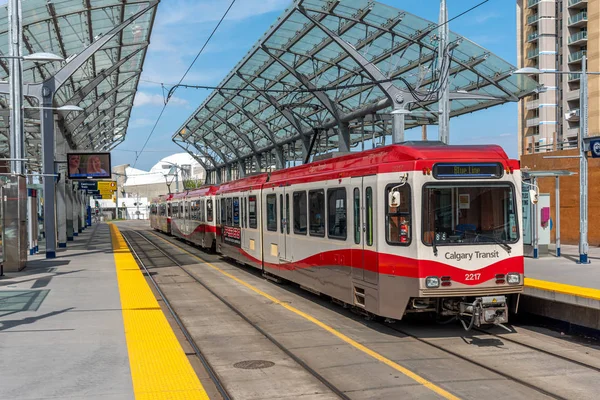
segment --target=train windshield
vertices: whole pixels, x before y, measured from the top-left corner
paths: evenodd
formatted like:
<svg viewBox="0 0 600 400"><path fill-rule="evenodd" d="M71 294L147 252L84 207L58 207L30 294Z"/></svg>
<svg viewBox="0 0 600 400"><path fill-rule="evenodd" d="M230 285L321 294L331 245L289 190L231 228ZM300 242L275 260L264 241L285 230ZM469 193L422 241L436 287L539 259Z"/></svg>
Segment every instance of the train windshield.
<svg viewBox="0 0 600 400"><path fill-rule="evenodd" d="M470 184L437 184L425 185L423 193L423 243L430 245L435 241L435 245L463 244L515 243L518 239L517 211L514 188L511 184Z"/></svg>

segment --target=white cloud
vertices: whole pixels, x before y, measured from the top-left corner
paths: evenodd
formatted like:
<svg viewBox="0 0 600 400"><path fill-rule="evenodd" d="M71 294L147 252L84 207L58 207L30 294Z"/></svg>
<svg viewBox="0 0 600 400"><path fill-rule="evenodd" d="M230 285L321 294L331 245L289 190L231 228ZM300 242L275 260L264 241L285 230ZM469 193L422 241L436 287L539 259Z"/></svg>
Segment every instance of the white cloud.
<svg viewBox="0 0 600 400"><path fill-rule="evenodd" d="M501 15L496 12L493 11L475 16L474 21L478 24L482 24L486 22L491 19L499 18Z"/></svg>
<svg viewBox="0 0 600 400"><path fill-rule="evenodd" d="M144 92L138 91L135 98L134 102L134 106L139 107L147 105L152 105L159 106L164 105L164 99L162 95L156 94L152 94ZM176 105L184 105L184 106L188 104L187 100L182 99L175 96L172 96L168 103Z"/></svg>
<svg viewBox="0 0 600 400"><path fill-rule="evenodd" d="M155 121L151 119L145 118L134 118L136 119L132 119L129 125L129 127L138 128L142 127L146 127L154 125Z"/></svg>
<svg viewBox="0 0 600 400"><path fill-rule="evenodd" d="M184 23L191 23L195 24L212 21L218 21L227 9L230 3L229 1L215 0L206 0L202 1L194 0L175 0L169 2L169 6L159 10L157 17L157 25L168 25ZM270 12L281 10L291 4L290 0L243 0L234 4L227 16L226 20L234 20L238 21Z"/></svg>
<svg viewBox="0 0 600 400"><path fill-rule="evenodd" d="M512 133L503 133L497 136L502 137L510 137L515 135Z"/></svg>

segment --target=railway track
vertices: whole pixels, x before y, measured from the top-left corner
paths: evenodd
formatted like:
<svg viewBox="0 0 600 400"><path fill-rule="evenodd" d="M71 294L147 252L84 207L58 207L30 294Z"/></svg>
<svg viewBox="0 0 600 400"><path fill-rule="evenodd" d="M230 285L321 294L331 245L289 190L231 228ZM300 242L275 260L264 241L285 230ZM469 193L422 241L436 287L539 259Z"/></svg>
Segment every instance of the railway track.
<svg viewBox="0 0 600 400"><path fill-rule="evenodd" d="M167 253L162 247L151 240L144 234L136 230L127 230L122 232L128 245L158 292L179 327L194 350L195 355L199 358L223 398L227 400L232 398L220 378L215 372L206 358L202 353L170 303L168 299L160 289L158 284L138 254L135 250L133 245L143 248L143 245L150 246L153 250L158 252L165 258L171 262L173 266L178 267L188 276L201 286L262 335L300 366L322 383L338 397L344 400L351 400L346 394L289 350L271 335L251 320L241 311L237 307L214 291L213 289L196 276L188 271L184 266L172 256ZM134 234L143 242L131 240ZM174 247L180 247L175 244L171 243Z"/></svg>
<svg viewBox="0 0 600 400"><path fill-rule="evenodd" d="M494 367L483 363L456 351L451 350L439 345L399 327L394 324L385 324L386 327L428 346L482 369L550 398L563 400L568 398L552 392L540 386L527 381L512 374L501 371ZM477 332L486 335L500 339L555 358L562 361L600 373L600 368L538 347L509 338L505 335L499 335L480 329L476 329ZM296 361L296 357L284 348L272 337L254 324L224 299L220 299L229 307ZM163 236L153 232L147 232L151 235L161 239L166 240L174 247L185 251L189 251L189 247L195 249L194 256L209 262L197 252L202 251L194 246L183 245L175 241L170 238L166 239ZM200 282L197 278L186 271L186 273L208 290L214 294L207 286ZM138 232L135 232L154 246L159 247L144 235ZM329 387L329 384L323 381L322 377L316 373L311 373L315 376ZM176 263L177 262L167 255L161 250L163 254ZM341 392L340 398L349 398ZM299 364L305 366L306 364L302 362ZM311 369L306 369L310 372Z"/></svg>

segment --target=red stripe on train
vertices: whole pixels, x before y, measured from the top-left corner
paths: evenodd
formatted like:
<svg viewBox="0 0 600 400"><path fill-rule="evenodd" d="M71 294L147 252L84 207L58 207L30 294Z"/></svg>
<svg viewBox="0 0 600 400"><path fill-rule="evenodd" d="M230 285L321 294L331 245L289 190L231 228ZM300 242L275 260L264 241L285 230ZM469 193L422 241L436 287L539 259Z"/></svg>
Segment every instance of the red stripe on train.
<svg viewBox="0 0 600 400"><path fill-rule="evenodd" d="M524 256L516 256L501 260L477 270L466 270L437 261L427 260L421 260L390 254L364 251L364 269L382 274L413 278L424 278L428 276L450 276L452 281L472 286L477 285L495 278L496 274L518 273L523 274L524 270ZM320 253L295 262L284 264L264 263L267 268L293 270L307 268L338 266L353 268L363 268L363 250L355 249L347 249L345 250ZM260 261L242 249L239 249L240 253L252 262L260 264ZM480 274L477 280L467 280L467 275Z"/></svg>

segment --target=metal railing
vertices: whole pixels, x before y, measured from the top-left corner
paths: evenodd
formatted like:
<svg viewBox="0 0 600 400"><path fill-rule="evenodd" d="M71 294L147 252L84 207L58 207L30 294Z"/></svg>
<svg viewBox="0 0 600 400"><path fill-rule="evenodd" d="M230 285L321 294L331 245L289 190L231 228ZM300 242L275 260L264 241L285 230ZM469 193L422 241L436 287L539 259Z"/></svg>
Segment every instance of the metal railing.
<svg viewBox="0 0 600 400"><path fill-rule="evenodd" d="M528 6L529 8L534 6L538 4L542 0L528 0Z"/></svg>
<svg viewBox="0 0 600 400"><path fill-rule="evenodd" d="M534 118L531 118L526 120L526 125L527 127L531 127L538 126L540 121L540 118L538 117Z"/></svg>
<svg viewBox="0 0 600 400"><path fill-rule="evenodd" d="M539 56L539 50L540 49L536 48L535 49L528 51L527 56L528 59L534 58Z"/></svg>
<svg viewBox="0 0 600 400"><path fill-rule="evenodd" d="M587 31L582 31L580 32L579 32L570 36L568 40L569 45L570 44L581 40L587 40Z"/></svg>
<svg viewBox="0 0 600 400"><path fill-rule="evenodd" d="M568 6L570 7L578 4L583 2L587 3L587 0L569 0Z"/></svg>
<svg viewBox="0 0 600 400"><path fill-rule="evenodd" d="M570 73L569 75L568 73L568 81L579 81L581 78L581 74L574 73Z"/></svg>
<svg viewBox="0 0 600 400"><path fill-rule="evenodd" d="M539 37L539 33L537 31L532 33L527 36L527 41L529 42L534 40L538 38Z"/></svg>
<svg viewBox="0 0 600 400"><path fill-rule="evenodd" d="M587 21L587 12L585 11L583 11L571 17L569 17L568 22L569 25L572 25L582 21Z"/></svg>
<svg viewBox="0 0 600 400"><path fill-rule="evenodd" d="M569 55L569 62L577 62L581 60L587 53L587 51L585 50L581 50L579 51L578 51Z"/></svg>
<svg viewBox="0 0 600 400"><path fill-rule="evenodd" d="M536 14L529 16L527 19L527 24L531 24L535 22L539 19L539 15L537 14Z"/></svg>

